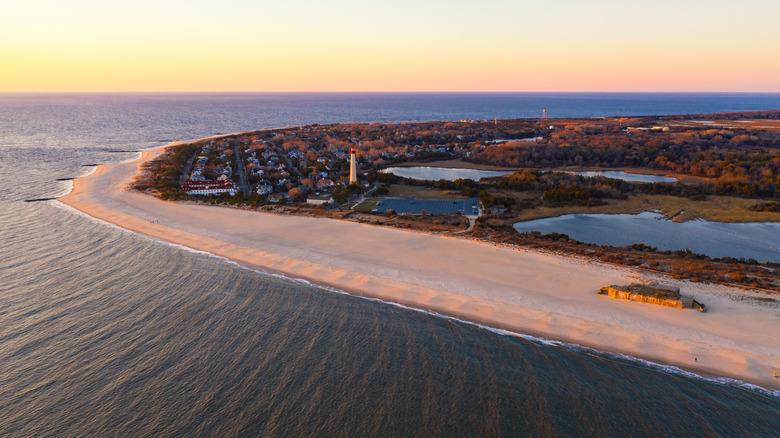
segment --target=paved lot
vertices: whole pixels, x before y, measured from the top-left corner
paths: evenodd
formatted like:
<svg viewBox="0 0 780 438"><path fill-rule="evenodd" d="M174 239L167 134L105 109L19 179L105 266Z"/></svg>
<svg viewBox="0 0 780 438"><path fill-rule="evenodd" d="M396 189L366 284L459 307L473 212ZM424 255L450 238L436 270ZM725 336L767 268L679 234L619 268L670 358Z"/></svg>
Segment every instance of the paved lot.
<svg viewBox="0 0 780 438"><path fill-rule="evenodd" d="M412 197L396 198L391 198L387 197L381 199L373 211L378 212L385 212L390 209L394 210L397 214L422 214L423 210L426 214L455 214L459 212L464 215L478 215L478 200L475 198L416 198Z"/></svg>

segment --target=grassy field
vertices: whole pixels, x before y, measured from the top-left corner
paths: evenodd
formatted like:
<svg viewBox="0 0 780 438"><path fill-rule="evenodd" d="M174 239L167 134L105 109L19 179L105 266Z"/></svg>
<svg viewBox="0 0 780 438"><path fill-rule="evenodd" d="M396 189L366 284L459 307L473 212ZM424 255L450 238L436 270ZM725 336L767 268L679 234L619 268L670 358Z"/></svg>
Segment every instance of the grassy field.
<svg viewBox="0 0 780 438"><path fill-rule="evenodd" d="M366 197L363 202L351 208L357 211L364 211L369 212L373 210L381 199L378 197Z"/></svg>
<svg viewBox="0 0 780 438"><path fill-rule="evenodd" d="M721 222L780 222L780 213L752 211L748 208L761 202L760 200L718 196L710 196L706 200L696 201L686 198L661 195L639 195L630 197L626 200L620 200L610 199L606 205L589 207L585 206L569 206L555 207L541 206L522 210L501 220L508 224L517 222L571 214L637 214L642 212L655 210L675 221L683 222L698 219Z"/></svg>

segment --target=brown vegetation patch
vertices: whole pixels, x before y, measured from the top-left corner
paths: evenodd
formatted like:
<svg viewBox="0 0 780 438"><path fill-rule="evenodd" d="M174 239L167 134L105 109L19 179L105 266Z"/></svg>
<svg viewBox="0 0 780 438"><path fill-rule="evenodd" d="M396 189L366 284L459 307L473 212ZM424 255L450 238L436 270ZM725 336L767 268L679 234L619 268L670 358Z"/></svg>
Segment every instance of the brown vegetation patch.
<svg viewBox="0 0 780 438"><path fill-rule="evenodd" d="M640 194L623 199L608 199L604 205L591 206L581 205L571 205L557 206L541 205L522 209L510 215L502 218L504 224L510 225L516 222L533 220L560 216L570 214L637 214L648 211L657 211L672 220L682 222L698 219L719 222L737 223L756 222L780 222L780 215L774 212L754 210L755 200L725 196L711 196L701 200L664 195L652 195ZM526 194L514 196L517 204L528 203L530 197ZM500 196L509 196L512 192L502 192Z"/></svg>

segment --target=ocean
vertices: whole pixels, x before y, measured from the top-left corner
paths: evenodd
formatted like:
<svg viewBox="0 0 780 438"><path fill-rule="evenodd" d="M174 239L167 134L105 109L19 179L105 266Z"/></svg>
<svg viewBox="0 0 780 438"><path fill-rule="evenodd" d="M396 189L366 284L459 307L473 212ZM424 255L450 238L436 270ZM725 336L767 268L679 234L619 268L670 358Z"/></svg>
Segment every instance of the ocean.
<svg viewBox="0 0 780 438"><path fill-rule="evenodd" d="M57 197L71 190L70 178L89 174L93 165L137 158L135 151L179 140L264 128L339 122L383 122L538 117L544 107L550 117L637 115L780 109L780 94L654 94L542 93L482 94L260 93L248 94L0 94L0 436L694 436L776 436L780 426L780 394L728 379L708 378L631 358L488 328L378 301L314 287L302 281L252 271L223 259L141 236L89 218L52 201L26 203L25 199Z"/></svg>

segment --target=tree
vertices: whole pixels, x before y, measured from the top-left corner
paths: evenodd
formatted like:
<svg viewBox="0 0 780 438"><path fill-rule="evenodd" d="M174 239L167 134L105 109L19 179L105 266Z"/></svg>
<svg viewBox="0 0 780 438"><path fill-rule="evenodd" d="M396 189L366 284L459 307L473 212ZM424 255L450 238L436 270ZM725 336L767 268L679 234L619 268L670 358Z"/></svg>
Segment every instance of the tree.
<svg viewBox="0 0 780 438"><path fill-rule="evenodd" d="M298 201L302 200L304 195L303 191L299 188L296 187L291 189L288 192L288 194L293 200Z"/></svg>

